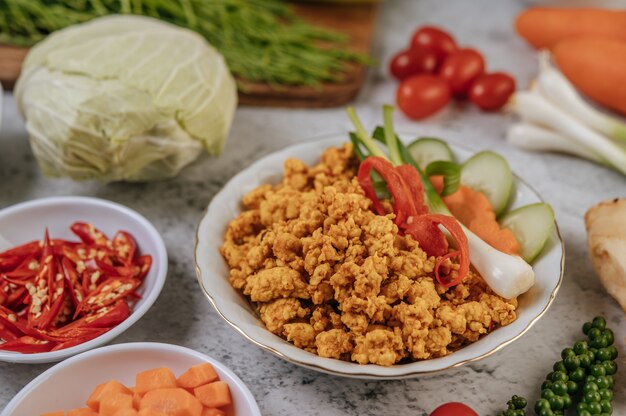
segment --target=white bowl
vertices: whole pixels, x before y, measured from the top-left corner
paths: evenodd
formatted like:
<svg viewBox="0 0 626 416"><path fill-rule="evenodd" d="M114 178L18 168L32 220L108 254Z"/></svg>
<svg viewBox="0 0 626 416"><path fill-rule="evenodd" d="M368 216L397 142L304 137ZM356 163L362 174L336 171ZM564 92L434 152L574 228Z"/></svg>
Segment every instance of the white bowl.
<svg viewBox="0 0 626 416"><path fill-rule="evenodd" d="M163 286L167 273L168 262L165 245L159 233L149 221L137 212L118 204L103 199L84 197L51 197L22 203L0 210L0 251L31 241L42 239L46 226L51 237L79 241L69 228L76 220L91 223L111 238L118 230L124 230L132 234L137 242L138 250L143 254L151 254L153 262L150 271L137 291L143 297L133 305L131 315L124 321L106 333L94 339L79 345L58 351L33 354L23 354L14 352L0 351L0 361L19 363L45 363L59 361L71 356L108 343L130 327L144 315L156 300Z"/></svg>
<svg viewBox="0 0 626 416"><path fill-rule="evenodd" d="M125 343L100 348L80 354L54 366L36 378L22 389L8 404L0 416L34 416L46 412L84 407L86 400L97 385L112 379L117 380L128 386L135 385L135 375L141 371L164 366L170 368L177 376L192 366L204 362L212 364L221 379L229 385L233 401L233 408L229 410L228 416L260 416L261 414L253 396L243 382L229 369L217 360L190 349L176 345L157 343Z"/></svg>
<svg viewBox="0 0 626 416"><path fill-rule="evenodd" d="M535 286L519 298L518 319L509 325L500 328L479 340L445 357L386 367L370 364L364 365L321 357L298 348L266 330L246 298L231 286L228 280L229 270L219 251L228 223L241 212L241 201L244 195L261 184L279 182L283 175L283 162L290 157L296 157L310 165L318 162L322 152L326 147L339 145L347 141L346 133L325 139L292 146L263 158L235 176L213 199L198 227L195 254L198 278L201 287L211 304L228 323L251 342L290 362L312 369L336 375L368 379L391 379L406 378L453 368L486 357L521 337L547 310L554 298L561 283L563 272L563 244L556 226L541 256L533 264L537 279ZM515 177L515 191L512 197L512 208L541 201L539 195L520 179ZM462 161L470 156L472 152L452 146L457 158Z"/></svg>

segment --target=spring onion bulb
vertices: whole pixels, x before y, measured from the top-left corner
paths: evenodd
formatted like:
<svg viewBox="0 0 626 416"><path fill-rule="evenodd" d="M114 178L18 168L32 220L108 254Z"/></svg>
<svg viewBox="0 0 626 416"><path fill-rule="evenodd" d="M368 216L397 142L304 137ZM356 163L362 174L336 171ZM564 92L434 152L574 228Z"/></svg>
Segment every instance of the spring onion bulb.
<svg viewBox="0 0 626 416"><path fill-rule="evenodd" d="M626 143L626 123L599 111L584 100L565 76L552 65L549 61L549 54L543 53L540 58L541 66L540 73L536 81L536 87L540 94L552 103L571 115L587 126L611 138Z"/></svg>
<svg viewBox="0 0 626 416"><path fill-rule="evenodd" d="M626 150L606 137L590 128L577 118L565 112L542 96L538 91L531 92L527 91L514 93L509 103L510 107L525 121L552 129L575 142L579 145L593 150L613 168L626 175Z"/></svg>
<svg viewBox="0 0 626 416"><path fill-rule="evenodd" d="M507 141L512 144L520 148L531 151L548 152L558 152L565 153L594 161L601 164L607 164L601 158L592 151L585 147L578 144L558 133L539 126L524 122L520 122L513 125L507 132Z"/></svg>

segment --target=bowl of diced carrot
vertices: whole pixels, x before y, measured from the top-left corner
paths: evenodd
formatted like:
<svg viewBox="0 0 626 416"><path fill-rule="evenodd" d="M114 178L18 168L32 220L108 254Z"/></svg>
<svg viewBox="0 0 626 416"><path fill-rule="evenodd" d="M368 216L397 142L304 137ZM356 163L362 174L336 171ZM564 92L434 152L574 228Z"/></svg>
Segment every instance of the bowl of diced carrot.
<svg viewBox="0 0 626 416"><path fill-rule="evenodd" d="M0 416L236 416L261 416L260 411L252 394L241 380L229 369L218 361L196 351L175 345L156 343L128 343L103 347L80 354L56 365L39 376L20 391L7 406Z"/></svg>

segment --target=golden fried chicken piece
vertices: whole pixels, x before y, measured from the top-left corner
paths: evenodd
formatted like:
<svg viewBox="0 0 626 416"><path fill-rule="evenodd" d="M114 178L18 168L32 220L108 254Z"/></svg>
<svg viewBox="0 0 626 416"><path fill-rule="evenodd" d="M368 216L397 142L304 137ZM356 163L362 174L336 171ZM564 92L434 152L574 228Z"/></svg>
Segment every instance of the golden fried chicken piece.
<svg viewBox="0 0 626 416"><path fill-rule="evenodd" d="M290 324L285 324L284 327L283 333L288 341L293 343L296 347L311 350L315 349L315 342L316 332L310 324L304 323L292 323Z"/></svg>
<svg viewBox="0 0 626 416"><path fill-rule="evenodd" d="M249 295L252 301L259 302L268 302L274 299L280 298L293 297L305 299L310 297L307 288L307 283L298 272L287 267L276 267L263 270L249 277L245 288L244 289L244 294Z"/></svg>
<svg viewBox="0 0 626 416"><path fill-rule="evenodd" d="M260 304L259 309L260 317L267 329L276 334L280 335L283 331L283 326L288 323L297 318L305 318L309 313L309 309L302 307L300 300L293 298L281 298L269 303Z"/></svg>
<svg viewBox="0 0 626 416"><path fill-rule="evenodd" d="M343 354L351 352L353 348L353 346L350 335L341 329L332 329L330 330L319 333L315 338L315 343L318 355L322 357L339 359Z"/></svg>
<svg viewBox="0 0 626 416"><path fill-rule="evenodd" d="M404 357L404 347L399 328L393 330L383 329L376 329L363 335L357 336L355 340L355 346L352 353L351 359L361 364L371 363L386 366L393 365Z"/></svg>

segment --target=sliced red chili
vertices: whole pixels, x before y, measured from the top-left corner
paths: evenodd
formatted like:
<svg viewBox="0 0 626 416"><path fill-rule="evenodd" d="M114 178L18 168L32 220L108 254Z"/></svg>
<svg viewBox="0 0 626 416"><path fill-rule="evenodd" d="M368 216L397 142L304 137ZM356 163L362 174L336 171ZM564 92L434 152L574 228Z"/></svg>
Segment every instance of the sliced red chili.
<svg viewBox="0 0 626 416"><path fill-rule="evenodd" d="M126 301L120 300L114 305L103 308L94 312L89 315L82 317L63 327L53 332L54 335L59 336L66 336L67 334L80 328L104 328L116 326L130 316L130 309Z"/></svg>
<svg viewBox="0 0 626 416"><path fill-rule="evenodd" d="M64 349L76 346L91 340L109 331L112 328L94 328L89 331L84 333L84 335L80 336L74 336L68 340L63 342L59 343L50 350L51 351L63 350Z"/></svg>
<svg viewBox="0 0 626 416"><path fill-rule="evenodd" d="M360 184L363 189L366 196L372 201L375 212L380 215L384 215L385 211L381 203L376 194L371 177L372 170L376 171L385 181L388 189L393 199L393 206L395 217L395 224L400 225L405 223L409 217L417 215L416 209L409 190L401 176L393 166L386 159L379 157L369 157L361 163L357 176Z"/></svg>
<svg viewBox="0 0 626 416"><path fill-rule="evenodd" d="M138 279L143 280L149 272L150 269L152 265L152 257L149 255L143 255L138 257L136 264L140 267L140 271L138 275L135 277Z"/></svg>
<svg viewBox="0 0 626 416"><path fill-rule="evenodd" d="M19 352L21 353L28 354L46 352L50 351L56 344L55 342L44 340L39 339L29 336L22 336L22 337L0 344L0 350Z"/></svg>
<svg viewBox="0 0 626 416"><path fill-rule="evenodd" d="M448 242L445 236L438 227L437 223L433 222L427 215L422 215L412 218L412 219L405 229L405 233L410 234L419 244L420 248L426 252L428 256L433 256L437 257L445 255L448 251Z"/></svg>
<svg viewBox="0 0 626 416"><path fill-rule="evenodd" d="M105 235L99 230L95 228L92 224L81 222L76 222L70 227L72 232L78 236L83 242L89 245L93 245L95 244L104 246L108 246L109 241Z"/></svg>
<svg viewBox="0 0 626 416"><path fill-rule="evenodd" d="M136 279L122 278L112 278L103 282L82 301L79 305L76 313L95 311L123 299L135 290L139 286L140 281Z"/></svg>
<svg viewBox="0 0 626 416"><path fill-rule="evenodd" d="M119 231L113 238L112 242L114 251L115 251L119 260L121 260L123 264L128 265L132 263L135 257L137 249L136 243L133 237L128 233L124 231Z"/></svg>
<svg viewBox="0 0 626 416"><path fill-rule="evenodd" d="M13 270L16 267L27 257L32 256L38 256L41 251L41 247L39 241L34 241L29 243L18 246L0 253L0 272L9 271Z"/></svg>
<svg viewBox="0 0 626 416"><path fill-rule="evenodd" d="M456 243L458 250L447 254L437 259L435 266L435 275L437 280L443 287L447 288L459 284L465 277L469 273L470 265L468 241L466 236L462 228L456 219L450 216L435 214L426 214L435 223L440 224L446 228ZM444 281L440 275L440 270L441 266L446 259L451 257L459 257L459 268L456 278L448 282Z"/></svg>
<svg viewBox="0 0 626 416"><path fill-rule="evenodd" d="M406 164L396 167L396 169L401 176L408 187L413 198L414 205L416 209L417 215L427 214L428 210L424 200L424 186L417 170L411 165Z"/></svg>

